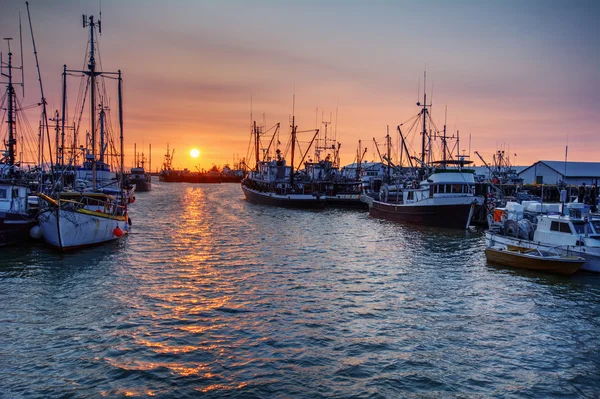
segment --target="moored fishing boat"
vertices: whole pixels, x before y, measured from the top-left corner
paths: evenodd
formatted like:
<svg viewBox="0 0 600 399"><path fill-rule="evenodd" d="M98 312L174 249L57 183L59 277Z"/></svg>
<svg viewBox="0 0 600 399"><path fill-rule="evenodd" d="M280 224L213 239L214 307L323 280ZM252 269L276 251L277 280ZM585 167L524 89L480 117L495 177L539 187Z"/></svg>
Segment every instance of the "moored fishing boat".
<svg viewBox="0 0 600 399"><path fill-rule="evenodd" d="M255 142L255 153L256 165L241 182L241 187L247 201L259 204L295 208L322 208L326 205L325 196L318 192L313 192L311 182L306 176L296 176L294 168L294 158L296 143L297 128L294 117L292 117L291 134L291 165L287 164L279 149L277 149L275 159L260 158L260 138L261 132L254 121L253 134ZM276 124L271 143L279 129L279 124ZM301 160L300 165L309 149L310 144ZM318 133L318 128L314 135L312 142ZM270 144L265 154L269 152Z"/></svg>
<svg viewBox="0 0 600 399"><path fill-rule="evenodd" d="M88 19L84 16L84 28L90 26L90 48L87 71L78 71L88 75L90 91L90 133L91 151L86 154L86 163L89 167L91 186L80 191L68 192L57 192L60 186L55 185L51 194L37 193L46 206L40 211L39 221L43 237L48 244L63 250L78 248L118 239L127 233L131 223L126 211L132 191L124 191L123 159L122 80L120 71L116 73L118 81L119 122L121 143L120 160L121 173L118 178L110 179L110 185L98 178L98 167L103 171L107 171L104 167L104 136L101 136L99 159L96 150L96 98L97 78L105 74L116 74L96 70L94 30L99 28L101 23L92 16ZM103 125L105 108L100 106L100 121ZM118 195L114 196L105 193L106 189ZM105 129L101 125L100 132Z"/></svg>
<svg viewBox="0 0 600 399"><path fill-rule="evenodd" d="M130 173L127 180L128 185L135 187L135 191L140 192L146 192L151 190L152 186L151 174L145 169L146 159L143 152L142 152L140 157L138 157L137 148L136 144L134 144L134 160L135 167L131 168ZM149 149L150 158L148 170L151 170L151 146L150 144Z"/></svg>
<svg viewBox="0 0 600 399"><path fill-rule="evenodd" d="M443 133L434 137L441 139L442 161L431 161L432 148L431 147L432 135L427 128L427 122L429 118L429 106L425 93L423 107L415 121L422 117L422 128L421 135L422 139L421 158L412 157L421 165L418 173L419 179L404 181L382 185L377 199L365 196L362 198L368 203L371 216L395 221L437 227L464 229L468 228L476 206L483 204L483 197L474 196L474 170L465 169L465 165L472 163L459 153L458 137L449 137L446 133L446 126L444 125ZM448 149L447 141L452 138L456 138L456 159L453 159L452 151ZM399 125L397 130L402 135Z"/></svg>
<svg viewBox="0 0 600 399"><path fill-rule="evenodd" d="M6 94L1 97L0 109L5 111L0 130L0 136L5 146L0 157L0 246L12 244L27 240L30 236L30 229L37 224L37 215L34 209L30 209L28 199L30 192L27 180L19 167L21 163L17 161L17 152L18 136L23 137L23 133L17 131L17 118L17 112L19 108L13 80L13 69L23 69L14 67L12 63L13 54L10 49L10 38L6 38L8 45L7 61L2 60L0 68L2 78L6 78ZM21 141L20 145L25 145Z"/></svg>
<svg viewBox="0 0 600 399"><path fill-rule="evenodd" d="M505 246L493 246L485 249L486 258L488 262L516 268L571 275L581 268L585 262L584 258L577 256L561 255L555 251L543 251L539 249L528 249L521 247Z"/></svg>
<svg viewBox="0 0 600 399"><path fill-rule="evenodd" d="M593 272L600 272L600 220L590 214L589 209L582 204L573 203L562 206L562 210L558 204L539 205L540 210L551 209L551 211L530 213L526 215L523 205L508 202L506 209L495 209L495 217L490 217L488 230L485 235L487 246L513 246L544 251L554 250L563 255L571 254L582 257L586 260L581 269ZM530 204L531 209L537 208L534 204Z"/></svg>
<svg viewBox="0 0 600 399"><path fill-rule="evenodd" d="M40 214L39 219L42 235L47 243L62 250L69 250L105 242L117 239L128 233L129 229L129 220L127 213L126 206L122 205L115 197L100 193L62 193L57 200L43 194L38 195L49 205Z"/></svg>
<svg viewBox="0 0 600 399"><path fill-rule="evenodd" d="M12 180L0 179L0 246L10 245L30 239L30 231L37 223L37 213L36 209L31 209L28 200L29 188L24 184Z"/></svg>
<svg viewBox="0 0 600 399"><path fill-rule="evenodd" d="M384 185L380 193L380 200L369 200L370 216L400 222L404 222L428 226L464 229L468 227L475 207L482 200L473 195L473 186L474 182L473 173L462 171L441 170L432 174L425 180L419 183L415 182L392 186Z"/></svg>

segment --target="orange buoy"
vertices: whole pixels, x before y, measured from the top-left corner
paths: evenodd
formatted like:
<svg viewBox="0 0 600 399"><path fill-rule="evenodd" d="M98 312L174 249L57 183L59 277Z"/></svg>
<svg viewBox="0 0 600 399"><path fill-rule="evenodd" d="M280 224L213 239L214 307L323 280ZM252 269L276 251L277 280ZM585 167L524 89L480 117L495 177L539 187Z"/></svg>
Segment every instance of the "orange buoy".
<svg viewBox="0 0 600 399"><path fill-rule="evenodd" d="M119 228L121 227L116 227L113 232L113 234L117 237L121 237L123 235L123 231Z"/></svg>
<svg viewBox="0 0 600 399"><path fill-rule="evenodd" d="M134 203L135 201L135 196L132 196L129 201L129 203Z"/></svg>

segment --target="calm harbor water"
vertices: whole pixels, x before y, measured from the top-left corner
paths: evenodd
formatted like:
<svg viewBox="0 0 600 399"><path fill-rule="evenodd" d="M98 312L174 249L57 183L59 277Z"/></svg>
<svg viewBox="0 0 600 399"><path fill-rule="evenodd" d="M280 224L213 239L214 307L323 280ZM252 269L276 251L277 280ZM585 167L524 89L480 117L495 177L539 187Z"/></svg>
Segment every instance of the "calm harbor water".
<svg viewBox="0 0 600 399"><path fill-rule="evenodd" d="M0 249L0 397L104 397L301 398L580 397L600 397L600 276L588 274L565 277L491 267L485 263L483 233L419 229L369 218L367 212L331 210L312 212L263 207L245 202L238 184L204 185L155 183L152 193L139 193L131 209L134 231L125 240L69 254L58 254L41 244Z"/></svg>

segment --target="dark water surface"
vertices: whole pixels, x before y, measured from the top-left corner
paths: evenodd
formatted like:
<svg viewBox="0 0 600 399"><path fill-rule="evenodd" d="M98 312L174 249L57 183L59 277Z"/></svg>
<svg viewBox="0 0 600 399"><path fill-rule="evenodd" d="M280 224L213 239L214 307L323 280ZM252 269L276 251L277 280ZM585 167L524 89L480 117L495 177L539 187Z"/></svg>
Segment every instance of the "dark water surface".
<svg viewBox="0 0 600 399"><path fill-rule="evenodd" d="M134 232L124 240L70 254L58 254L41 244L0 250L0 398L39 397L101 397L304 398L573 397L600 398L600 275L584 274L566 277L493 268L485 263L482 232L456 232L414 228L369 218L366 212L332 210L313 212L263 207L245 202L238 184L194 185L156 182L151 193L139 193L131 210Z"/></svg>

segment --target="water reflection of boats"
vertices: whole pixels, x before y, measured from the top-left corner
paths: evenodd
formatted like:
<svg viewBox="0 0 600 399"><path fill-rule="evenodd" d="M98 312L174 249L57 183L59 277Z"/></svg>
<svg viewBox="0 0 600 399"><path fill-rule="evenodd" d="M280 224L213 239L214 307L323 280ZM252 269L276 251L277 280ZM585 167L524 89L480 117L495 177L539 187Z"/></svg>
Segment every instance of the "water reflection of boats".
<svg viewBox="0 0 600 399"><path fill-rule="evenodd" d="M559 254L566 255L571 254L585 258L582 270L600 272L600 220L589 214L589 209L582 204L572 203L561 207L567 211L562 211L560 204L543 204L532 202L525 205L509 202L506 208L494 210L494 217L490 217L489 224L490 229L486 233L486 243L487 247L496 246L516 246L531 249L538 249L542 251L547 251L554 248Z"/></svg>
<svg viewBox="0 0 600 399"><path fill-rule="evenodd" d="M576 256L562 255L553 250L546 251L538 249L531 249L515 246L493 246L485 248L485 252L488 262L510 267L570 275L580 269L585 262L584 258Z"/></svg>

